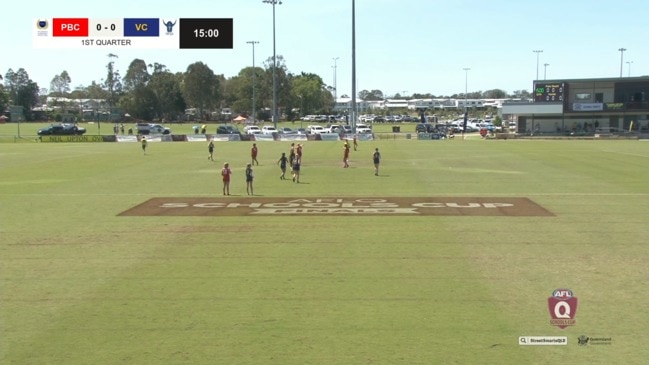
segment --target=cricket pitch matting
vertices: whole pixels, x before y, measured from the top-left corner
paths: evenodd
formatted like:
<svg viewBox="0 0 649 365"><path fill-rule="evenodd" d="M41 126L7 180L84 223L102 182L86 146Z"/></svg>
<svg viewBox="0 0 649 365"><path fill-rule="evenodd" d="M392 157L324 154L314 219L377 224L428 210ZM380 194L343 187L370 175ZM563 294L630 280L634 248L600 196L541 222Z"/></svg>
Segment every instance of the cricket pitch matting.
<svg viewBox="0 0 649 365"><path fill-rule="evenodd" d="M152 198L119 214L119 216L261 216L284 215L319 215L323 216L340 215L356 216L379 215L392 215L415 216L419 215L436 216L554 216L554 214L527 198L497 197L409 197L399 198L395 197L383 198L368 197L360 198L340 197L303 198L289 197L242 197L230 196L221 198L209 197L187 197Z"/></svg>

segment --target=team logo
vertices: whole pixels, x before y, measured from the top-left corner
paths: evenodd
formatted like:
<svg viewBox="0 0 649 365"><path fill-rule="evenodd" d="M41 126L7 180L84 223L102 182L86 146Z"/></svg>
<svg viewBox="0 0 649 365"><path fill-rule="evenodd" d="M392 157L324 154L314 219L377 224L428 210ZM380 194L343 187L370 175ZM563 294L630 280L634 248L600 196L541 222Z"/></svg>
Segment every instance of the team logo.
<svg viewBox="0 0 649 365"><path fill-rule="evenodd" d="M48 34L47 29L49 28L49 24L48 20L46 20L40 19L36 21L37 33L38 36L47 36Z"/></svg>
<svg viewBox="0 0 649 365"><path fill-rule="evenodd" d="M170 21L164 22L166 21L162 20L163 24L166 28L166 35L173 35L173 27L175 26L176 22L177 21L172 22Z"/></svg>
<svg viewBox="0 0 649 365"><path fill-rule="evenodd" d="M576 320L574 318L576 314L578 300L570 289L557 289L553 291L552 296L548 298L548 306L551 318L550 324L559 327L560 329L564 329L568 326L572 326L576 324Z"/></svg>

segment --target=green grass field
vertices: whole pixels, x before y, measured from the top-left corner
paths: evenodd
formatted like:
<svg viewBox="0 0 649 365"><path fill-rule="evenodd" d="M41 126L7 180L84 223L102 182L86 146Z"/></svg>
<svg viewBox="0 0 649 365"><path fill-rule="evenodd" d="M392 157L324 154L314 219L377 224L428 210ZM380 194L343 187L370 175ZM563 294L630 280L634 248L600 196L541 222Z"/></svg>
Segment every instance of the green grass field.
<svg viewBox="0 0 649 365"><path fill-rule="evenodd" d="M260 166L255 166L255 193L263 197L527 197L556 215L552 217L391 216L123 217L120 213L153 197L221 197L219 169L226 159L234 168L231 194L245 196L244 168L249 159L250 142L223 142L216 145L216 162L208 161L205 143L150 143L146 157L136 143L60 143L13 143L8 141L0 146L0 363L7 364L645 364L649 355L646 345L648 322L647 214L649 206L649 141L454 140L450 141L384 140L360 143L360 150L351 154L351 169L341 169L342 142L306 141L301 185L279 180L276 159L289 148L287 142L258 142ZM579 301L575 325L562 330L550 325L547 299L556 288L570 288ZM519 346L519 335L568 336L568 346ZM577 345L578 336L611 337L611 345ZM382 151L381 176L373 176L371 155L375 146ZM0 135L13 135L16 125L0 125Z"/></svg>

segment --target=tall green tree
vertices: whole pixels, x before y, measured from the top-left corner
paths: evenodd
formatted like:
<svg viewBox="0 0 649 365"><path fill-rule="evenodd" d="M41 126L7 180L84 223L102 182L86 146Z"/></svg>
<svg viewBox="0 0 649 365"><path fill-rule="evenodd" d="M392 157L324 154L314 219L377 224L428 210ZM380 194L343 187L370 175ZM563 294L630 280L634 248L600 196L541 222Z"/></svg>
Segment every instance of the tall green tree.
<svg viewBox="0 0 649 365"><path fill-rule="evenodd" d="M292 79L292 92L294 96L292 104L296 107L302 109L301 115L312 114L324 114L330 112L333 105L333 96L331 91L325 84L320 76L312 73L304 73L304 72Z"/></svg>
<svg viewBox="0 0 649 365"><path fill-rule="evenodd" d="M2 115L9 105L9 95L5 89L4 85L0 83L0 115ZM0 76L0 80L4 80L1 74Z"/></svg>
<svg viewBox="0 0 649 365"><path fill-rule="evenodd" d="M115 69L115 63L113 59L119 57L111 53L108 56L110 60L106 67L107 71L106 79L104 81L104 87L108 94L107 102L109 107L111 110L113 106L117 105L123 89L123 86L120 80L121 78L118 70Z"/></svg>
<svg viewBox="0 0 649 365"><path fill-rule="evenodd" d="M22 106L26 120L32 120L32 108L38 104L39 100L39 89L38 84L30 79L27 71L22 68L15 72L10 68L4 78L10 101L11 99L13 105Z"/></svg>
<svg viewBox="0 0 649 365"><path fill-rule="evenodd" d="M152 120L156 117L156 112L157 98L153 91L145 85L140 85L135 87L135 89L131 90L120 98L119 105L122 108L132 116L137 119Z"/></svg>
<svg viewBox="0 0 649 365"><path fill-rule="evenodd" d="M145 86L150 79L150 77L147 64L141 59L134 59L130 64L126 73L123 79L124 90L128 92L132 91L141 86Z"/></svg>
<svg viewBox="0 0 649 365"><path fill-rule="evenodd" d="M290 101L292 96L292 92L290 86L290 82L288 78L289 73L283 56L277 55L276 81L277 85L277 99L278 115L281 117L282 112ZM260 88L260 95L262 103L266 108L272 108L273 100L273 57L268 57L263 64L265 71L259 84Z"/></svg>
<svg viewBox="0 0 649 365"><path fill-rule="evenodd" d="M184 75L183 94L186 101L189 106L199 109L200 114L204 119L209 111L215 109L219 104L219 91L220 89L219 80L211 69L205 64L201 62L197 62L188 66Z"/></svg>
<svg viewBox="0 0 649 365"><path fill-rule="evenodd" d="M71 79L67 71L64 70L61 74L55 75L50 84L50 95L53 96L60 97L67 96L70 92L70 87Z"/></svg>
<svg viewBox="0 0 649 365"><path fill-rule="evenodd" d="M186 103L181 91L182 74L173 74L164 67L160 67L154 66L154 70L150 80L147 86L153 93L155 97L155 111L156 117L168 120L175 120L184 113L186 107Z"/></svg>

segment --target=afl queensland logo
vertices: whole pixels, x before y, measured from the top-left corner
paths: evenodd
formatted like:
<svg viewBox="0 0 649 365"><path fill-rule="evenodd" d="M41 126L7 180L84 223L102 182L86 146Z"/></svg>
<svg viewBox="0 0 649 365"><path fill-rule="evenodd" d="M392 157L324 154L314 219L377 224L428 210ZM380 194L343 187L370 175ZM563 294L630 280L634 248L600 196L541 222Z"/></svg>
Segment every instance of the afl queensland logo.
<svg viewBox="0 0 649 365"><path fill-rule="evenodd" d="M553 291L552 296L548 298L548 306L551 318L550 324L559 327L561 330L568 326L572 326L576 324L575 316L576 314L578 300L570 289L557 289Z"/></svg>

